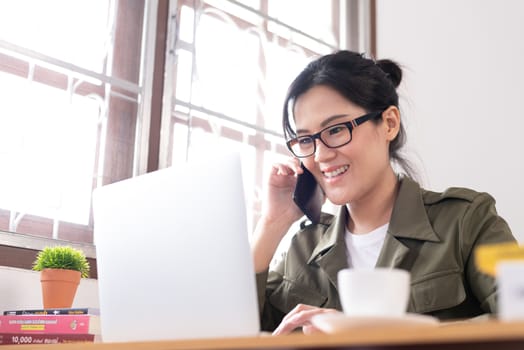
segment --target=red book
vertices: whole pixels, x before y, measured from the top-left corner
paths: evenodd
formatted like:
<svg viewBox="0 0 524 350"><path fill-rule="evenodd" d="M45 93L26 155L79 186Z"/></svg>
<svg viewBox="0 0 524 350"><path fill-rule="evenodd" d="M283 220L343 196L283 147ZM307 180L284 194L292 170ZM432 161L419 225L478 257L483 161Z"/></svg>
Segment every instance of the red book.
<svg viewBox="0 0 524 350"><path fill-rule="evenodd" d="M85 342L92 342L99 341L98 335L90 334L38 334L16 333L0 333L0 345L25 344L55 344L62 343Z"/></svg>
<svg viewBox="0 0 524 350"><path fill-rule="evenodd" d="M0 315L0 334L14 333L35 334L100 334L100 321L98 315L85 315Z"/></svg>

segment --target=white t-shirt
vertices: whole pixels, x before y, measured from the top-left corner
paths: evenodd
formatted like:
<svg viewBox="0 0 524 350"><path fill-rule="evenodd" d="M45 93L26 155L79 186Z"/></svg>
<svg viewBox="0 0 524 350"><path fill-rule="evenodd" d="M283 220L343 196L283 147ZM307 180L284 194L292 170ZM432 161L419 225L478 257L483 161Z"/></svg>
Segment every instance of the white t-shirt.
<svg viewBox="0 0 524 350"><path fill-rule="evenodd" d="M356 268L368 268L370 269L375 267L390 223L388 223L366 234L353 234L346 228L345 240L348 252L348 261L349 267Z"/></svg>

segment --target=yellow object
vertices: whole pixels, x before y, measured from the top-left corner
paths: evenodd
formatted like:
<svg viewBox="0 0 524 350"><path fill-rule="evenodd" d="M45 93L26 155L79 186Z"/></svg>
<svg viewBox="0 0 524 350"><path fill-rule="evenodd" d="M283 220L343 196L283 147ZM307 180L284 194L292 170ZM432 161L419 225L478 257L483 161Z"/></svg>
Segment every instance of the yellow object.
<svg viewBox="0 0 524 350"><path fill-rule="evenodd" d="M524 261L524 246L520 246L516 243L513 242L509 243L503 243L482 245L476 248L475 253L475 262L479 270L484 273L495 277L496 273L496 264L502 261L515 260L520 260Z"/></svg>

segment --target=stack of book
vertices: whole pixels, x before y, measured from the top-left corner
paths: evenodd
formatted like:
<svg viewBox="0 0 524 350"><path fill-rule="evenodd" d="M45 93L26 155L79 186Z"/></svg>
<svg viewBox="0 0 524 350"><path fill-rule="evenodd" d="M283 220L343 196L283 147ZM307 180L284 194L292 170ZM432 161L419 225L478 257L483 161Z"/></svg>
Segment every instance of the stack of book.
<svg viewBox="0 0 524 350"><path fill-rule="evenodd" d="M70 308L66 309L50 309L16 310L4 311L0 318L0 345L17 344L50 344L80 342L94 342L100 340L100 327L99 310L92 308Z"/></svg>

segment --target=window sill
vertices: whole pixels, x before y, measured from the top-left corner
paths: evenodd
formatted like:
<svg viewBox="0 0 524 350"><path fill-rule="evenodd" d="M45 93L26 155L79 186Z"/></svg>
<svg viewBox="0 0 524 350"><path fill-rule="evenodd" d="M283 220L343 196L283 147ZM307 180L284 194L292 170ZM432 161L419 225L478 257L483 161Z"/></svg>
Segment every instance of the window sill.
<svg viewBox="0 0 524 350"><path fill-rule="evenodd" d="M41 250L47 246L62 245L68 245L83 251L87 258L96 258L96 250L93 244L72 242L30 235L25 234L0 231L0 245L36 250Z"/></svg>
<svg viewBox="0 0 524 350"><path fill-rule="evenodd" d="M24 234L0 231L0 266L21 268L31 270L34 261L38 252L47 246L62 245L68 245L78 249L84 252L90 265L90 277L97 279L96 250L94 244L72 242Z"/></svg>

